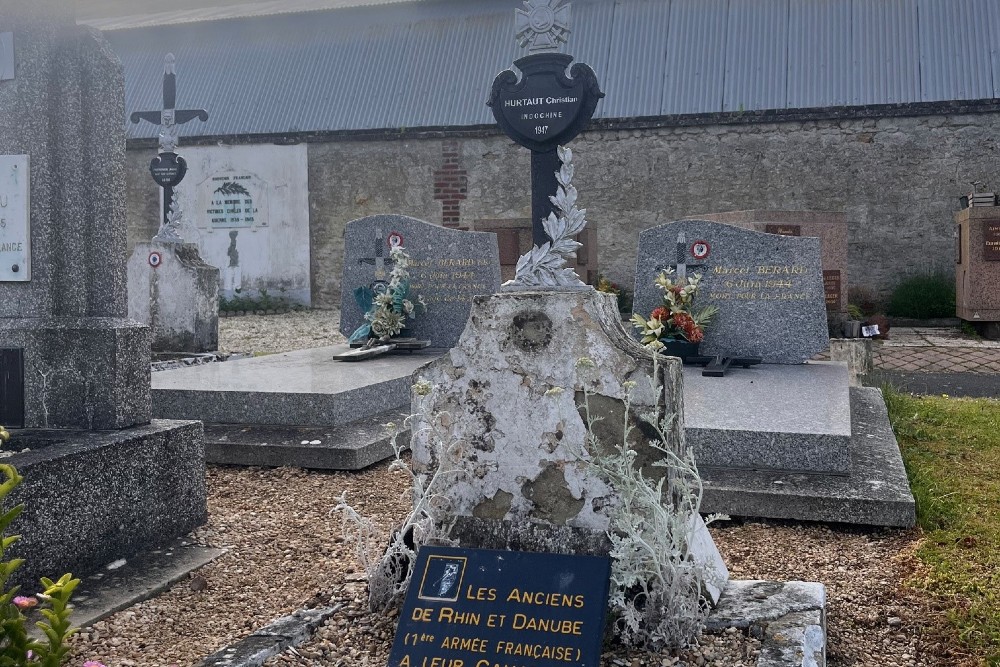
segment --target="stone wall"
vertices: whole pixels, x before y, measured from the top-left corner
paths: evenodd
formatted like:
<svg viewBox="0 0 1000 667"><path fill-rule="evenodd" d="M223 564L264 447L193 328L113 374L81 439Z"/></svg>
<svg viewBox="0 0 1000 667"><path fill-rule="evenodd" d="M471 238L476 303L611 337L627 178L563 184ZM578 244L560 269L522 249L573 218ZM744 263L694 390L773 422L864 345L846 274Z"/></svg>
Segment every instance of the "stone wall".
<svg viewBox="0 0 1000 667"><path fill-rule="evenodd" d="M913 273L954 270L953 213L971 181L983 181L1000 189L1000 112L747 123L734 113L727 124L697 124L589 131L573 142L580 200L598 237L601 271L620 284L631 285L639 233L650 226L701 213L755 208L845 210L850 224L849 262L851 282L886 293L902 278ZM318 308L338 305L344 226L350 220L376 213L401 213L440 224L445 221L443 205L457 206L460 226L474 228L478 219L526 218L530 215L529 154L504 137L483 131L441 137L386 133L377 137L308 137L313 299ZM146 168L152 148L130 149L129 196L130 243L135 241L139 230L151 230L148 220L156 194ZM435 187L444 167L464 171L467 199L443 199ZM451 140L458 138L458 165L448 161Z"/></svg>

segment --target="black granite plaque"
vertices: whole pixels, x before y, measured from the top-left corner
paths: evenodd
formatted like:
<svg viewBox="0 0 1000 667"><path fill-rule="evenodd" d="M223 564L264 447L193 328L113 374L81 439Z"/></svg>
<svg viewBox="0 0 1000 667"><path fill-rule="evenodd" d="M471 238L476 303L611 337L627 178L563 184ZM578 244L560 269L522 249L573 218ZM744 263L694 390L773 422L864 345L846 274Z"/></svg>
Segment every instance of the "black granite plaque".
<svg viewBox="0 0 1000 667"><path fill-rule="evenodd" d="M420 552L402 612L388 663L389 667L493 667L497 665L529 665L533 667L598 666L609 590L610 558L604 557L433 547L423 547Z"/></svg>
<svg viewBox="0 0 1000 667"><path fill-rule="evenodd" d="M992 221L984 222L983 231L983 257L985 261L1000 261L1000 222Z"/></svg>
<svg viewBox="0 0 1000 667"><path fill-rule="evenodd" d="M175 153L160 153L150 162L150 171L153 179L160 187L173 187L179 184L183 179L187 170L187 165L185 159Z"/></svg>

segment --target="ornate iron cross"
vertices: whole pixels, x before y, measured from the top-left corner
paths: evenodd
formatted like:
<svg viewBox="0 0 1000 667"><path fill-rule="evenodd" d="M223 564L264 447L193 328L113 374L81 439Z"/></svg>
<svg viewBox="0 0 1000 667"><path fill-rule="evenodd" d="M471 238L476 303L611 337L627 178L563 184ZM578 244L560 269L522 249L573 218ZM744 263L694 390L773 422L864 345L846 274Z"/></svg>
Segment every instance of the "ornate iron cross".
<svg viewBox="0 0 1000 667"><path fill-rule="evenodd" d="M176 85L175 58L173 54L168 53L165 58L163 82L163 109L158 111L133 112L130 117L132 124L138 124L142 119L160 127L159 137L160 145L160 151L164 153L173 153L177 149L179 126L197 118L205 123L209 118L208 112L204 109L190 110L176 110Z"/></svg>

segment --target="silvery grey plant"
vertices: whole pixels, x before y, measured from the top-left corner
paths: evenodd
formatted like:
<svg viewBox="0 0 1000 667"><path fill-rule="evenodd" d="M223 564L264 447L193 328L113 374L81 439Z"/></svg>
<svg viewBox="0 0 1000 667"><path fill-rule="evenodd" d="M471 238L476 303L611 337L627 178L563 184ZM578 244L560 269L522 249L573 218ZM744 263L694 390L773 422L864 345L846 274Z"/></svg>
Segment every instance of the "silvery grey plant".
<svg viewBox="0 0 1000 667"><path fill-rule="evenodd" d="M392 433L391 442L396 456L389 469L408 475L412 491L413 507L402 523L392 534L387 545L380 538L380 531L372 520L359 514L347 501L346 492L340 496L334 511L341 513L343 533L346 541L355 543L357 557L367 575L369 591L369 608L376 612L398 607L405 597L416 561L418 548L424 545L455 545L448 536L455 521L448 499L438 491L445 480L460 473L455 464L461 453L460 443L452 438L446 424L451 422L447 412L431 414L426 407L429 396L435 387L427 380L418 380L412 388L418 403L418 412L406 418L401 426L392 423L385 425ZM410 428L421 430L431 447L436 466L427 474L417 474L403 458L403 452L408 448L398 441L400 433L407 433Z"/></svg>
<svg viewBox="0 0 1000 667"><path fill-rule="evenodd" d="M583 383L584 390L583 411L587 427L587 441L579 459L615 491L616 499L609 509L612 574L609 601L615 632L624 644L653 651L685 647L694 642L711 607L703 593L708 582L720 587L724 582L712 581L707 568L693 557L691 550L703 489L693 452L681 439L671 436L676 416L666 411L659 375L658 355L654 354L653 373L649 381L656 400L652 406L634 406L631 399L635 381L625 384L625 407L621 435L615 443L599 442L594 425L602 418L591 413L587 381ZM648 424L657 436L647 443L663 457L651 465L665 470L658 479L646 477L637 461L637 450L629 444L635 424L630 415ZM585 358L578 361L578 369L584 374L594 361ZM707 521L725 517L713 514Z"/></svg>

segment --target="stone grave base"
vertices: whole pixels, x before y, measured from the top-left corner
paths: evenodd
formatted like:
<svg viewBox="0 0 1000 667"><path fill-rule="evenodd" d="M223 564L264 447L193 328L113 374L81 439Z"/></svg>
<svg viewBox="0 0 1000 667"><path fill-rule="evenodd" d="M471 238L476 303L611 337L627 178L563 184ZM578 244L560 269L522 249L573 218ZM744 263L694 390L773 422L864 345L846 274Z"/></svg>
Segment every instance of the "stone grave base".
<svg viewBox="0 0 1000 667"><path fill-rule="evenodd" d="M25 426L31 428L121 429L148 422L150 417L148 394L143 389L149 382L149 329L135 321L123 318L62 318L0 318L0 346L24 349Z"/></svg>
<svg viewBox="0 0 1000 667"><path fill-rule="evenodd" d="M828 474L848 474L850 470L851 421L848 372L845 364L836 362L812 362L799 365L762 364L749 369L733 368L724 378L702 377L701 367L687 366L684 370L684 400L685 432L689 444L693 447L700 467L753 468Z"/></svg>
<svg viewBox="0 0 1000 667"><path fill-rule="evenodd" d="M391 421L399 424L410 411L411 386L418 369L442 354L432 349L403 354L392 354L351 365L333 361L333 355L350 349L346 344L157 372L152 374L153 415L159 418L203 420L206 425L206 460L211 463L239 465L292 466L316 469L358 470L388 458L394 454L384 424ZM409 434L400 433L400 442L409 442Z"/></svg>
<svg viewBox="0 0 1000 667"><path fill-rule="evenodd" d="M87 575L112 562L163 545L203 524L207 518L203 431L200 423L155 420L151 424L115 431L21 430L14 432L11 444L25 450L0 461L15 466L25 480L7 499L10 506L24 502L25 509L12 526L11 533L21 535L21 540L12 548L13 555L27 559L14 578L28 591L38 591L40 576L55 578L67 572L79 577Z"/></svg>
<svg viewBox="0 0 1000 667"><path fill-rule="evenodd" d="M704 484L703 513L720 512L737 516L834 522L899 527L909 527L915 524L915 507L899 448L890 426L885 405L880 390L872 388L850 388L852 435L850 442L850 475L829 475L744 469L720 468L705 466L701 468Z"/></svg>

